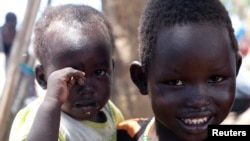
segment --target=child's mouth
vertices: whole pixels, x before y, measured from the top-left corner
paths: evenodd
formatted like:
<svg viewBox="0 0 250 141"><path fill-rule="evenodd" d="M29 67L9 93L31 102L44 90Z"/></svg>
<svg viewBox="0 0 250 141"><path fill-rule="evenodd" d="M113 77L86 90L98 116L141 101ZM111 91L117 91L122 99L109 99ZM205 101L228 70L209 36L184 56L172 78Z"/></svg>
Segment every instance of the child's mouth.
<svg viewBox="0 0 250 141"><path fill-rule="evenodd" d="M82 110L85 114L86 113L99 109L99 107L100 107L98 103L92 100L83 100L76 102L73 106L74 109Z"/></svg>
<svg viewBox="0 0 250 141"><path fill-rule="evenodd" d="M190 125L200 125L204 124L208 121L209 117L203 117L199 118L187 118L183 119L185 118L181 119L185 124Z"/></svg>
<svg viewBox="0 0 250 141"><path fill-rule="evenodd" d="M208 130L207 129L207 128L209 124L213 121L213 117L208 116L205 116L201 117L187 118L183 118L179 119L179 123L182 128L185 129L188 133L193 134L197 134L202 133Z"/></svg>

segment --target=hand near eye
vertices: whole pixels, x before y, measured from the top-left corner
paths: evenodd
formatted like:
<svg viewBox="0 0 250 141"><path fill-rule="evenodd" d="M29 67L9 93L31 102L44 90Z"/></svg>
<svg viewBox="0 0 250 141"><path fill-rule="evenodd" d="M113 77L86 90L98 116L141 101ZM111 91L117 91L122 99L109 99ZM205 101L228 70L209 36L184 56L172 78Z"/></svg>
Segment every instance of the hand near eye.
<svg viewBox="0 0 250 141"><path fill-rule="evenodd" d="M59 70L55 71L50 74L48 78L47 85L47 93L45 98L53 100L62 104L67 100L69 93L69 92L73 85L83 85L84 83L85 77L85 73L81 71L69 67Z"/></svg>

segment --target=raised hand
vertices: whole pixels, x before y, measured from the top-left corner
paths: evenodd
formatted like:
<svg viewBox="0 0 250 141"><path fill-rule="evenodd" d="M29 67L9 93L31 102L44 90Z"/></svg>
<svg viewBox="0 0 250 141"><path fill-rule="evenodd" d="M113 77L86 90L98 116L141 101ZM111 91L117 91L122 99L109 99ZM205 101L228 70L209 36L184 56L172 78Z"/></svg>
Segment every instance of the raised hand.
<svg viewBox="0 0 250 141"><path fill-rule="evenodd" d="M49 75L47 83L47 93L45 98L47 99L54 100L62 104L67 100L69 93L69 92L73 85L83 85L84 83L85 77L85 73L81 71L74 69L70 67L67 67L53 72Z"/></svg>

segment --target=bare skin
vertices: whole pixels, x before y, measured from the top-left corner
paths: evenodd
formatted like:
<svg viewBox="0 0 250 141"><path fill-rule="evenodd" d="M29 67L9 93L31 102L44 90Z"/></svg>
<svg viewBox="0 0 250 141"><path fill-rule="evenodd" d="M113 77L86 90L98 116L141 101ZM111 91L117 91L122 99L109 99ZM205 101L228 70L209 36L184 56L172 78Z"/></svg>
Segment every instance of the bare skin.
<svg viewBox="0 0 250 141"><path fill-rule="evenodd" d="M232 48L228 32L226 28L220 25L208 23L199 24L179 25L168 28L164 28L159 32L155 50L155 54L149 65L147 75L142 70L142 65L138 62L134 62L130 68L132 80L138 87L142 94L149 94L155 118L155 122L151 131L155 131L155 133L149 133L149 140L158 141L168 140L175 141L204 141L207 137L207 127L211 124L220 124L226 117L230 111L235 97L235 84L237 74L241 64L241 57Z"/></svg>
<svg viewBox="0 0 250 141"><path fill-rule="evenodd" d="M104 122L107 120L100 111L106 104L110 96L112 78L113 64L110 44L107 39L102 36L95 36L98 34L89 32L85 33L85 29L70 29L71 34L64 34L67 29L63 29L59 30L58 29L50 31L49 35L46 39L50 49L49 53L51 57L48 59L47 63L36 67L36 77L39 83L43 88L47 88L47 92L43 102L39 108L35 119L27 139L27 141L42 141L46 140L53 141L57 141L58 137L61 111L78 120L89 120L97 122ZM96 30L99 32L98 35L102 34L100 30ZM76 36L71 37L72 33Z"/></svg>

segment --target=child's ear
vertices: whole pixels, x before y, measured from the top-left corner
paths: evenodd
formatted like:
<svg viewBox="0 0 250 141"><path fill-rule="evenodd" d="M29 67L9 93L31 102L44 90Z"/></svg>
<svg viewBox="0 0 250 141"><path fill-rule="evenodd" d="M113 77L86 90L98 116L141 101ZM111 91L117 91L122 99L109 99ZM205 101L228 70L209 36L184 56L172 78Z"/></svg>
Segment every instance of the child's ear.
<svg viewBox="0 0 250 141"><path fill-rule="evenodd" d="M130 66L130 75L133 82L137 87L140 91L140 93L144 95L148 94L147 81L146 75L143 70L142 67L141 63L137 61L134 61Z"/></svg>
<svg viewBox="0 0 250 141"><path fill-rule="evenodd" d="M236 64L237 62L236 66L237 64L236 68L237 66L236 71L237 76L242 63L242 57L238 52L236 55Z"/></svg>
<svg viewBox="0 0 250 141"><path fill-rule="evenodd" d="M48 88L47 87L47 84L45 76L45 72L43 66L41 65L37 65L35 68L35 73L36 79L40 86L44 89Z"/></svg>

